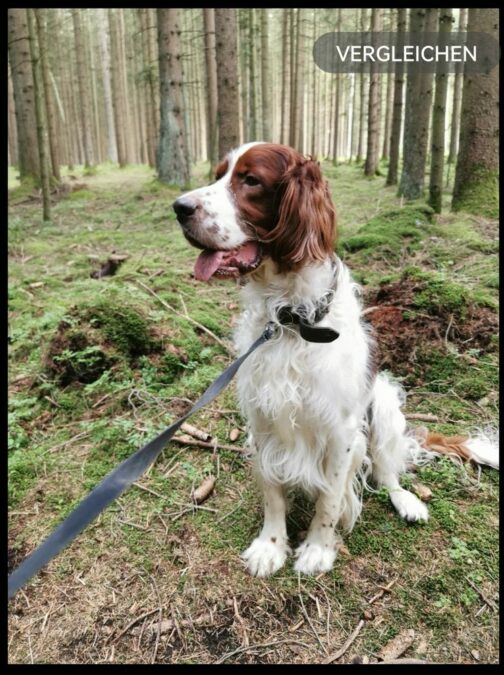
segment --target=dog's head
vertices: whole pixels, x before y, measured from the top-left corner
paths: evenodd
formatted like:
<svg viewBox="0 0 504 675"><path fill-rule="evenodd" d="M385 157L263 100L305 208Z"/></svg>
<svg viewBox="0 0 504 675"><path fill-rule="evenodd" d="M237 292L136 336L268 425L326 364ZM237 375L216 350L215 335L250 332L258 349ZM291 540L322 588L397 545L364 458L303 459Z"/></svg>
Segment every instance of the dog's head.
<svg viewBox="0 0 504 675"><path fill-rule="evenodd" d="M323 260L334 250L335 226L335 213L327 183L322 177L318 163L283 145L264 143L248 143L230 152L215 170L216 183L188 192L176 200L173 206L184 234L190 243L203 250L195 264L195 278L206 281L213 277L237 277L257 269L264 257L269 256L276 264L280 272L295 270L306 263Z"/></svg>

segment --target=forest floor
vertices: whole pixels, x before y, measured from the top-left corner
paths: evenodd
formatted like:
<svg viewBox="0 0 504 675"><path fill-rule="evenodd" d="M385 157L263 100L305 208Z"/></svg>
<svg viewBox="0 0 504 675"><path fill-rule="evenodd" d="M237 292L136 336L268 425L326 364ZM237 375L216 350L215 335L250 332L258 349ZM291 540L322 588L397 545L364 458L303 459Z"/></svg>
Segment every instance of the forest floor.
<svg viewBox="0 0 504 675"><path fill-rule="evenodd" d="M128 490L10 602L9 655L10 663L319 663L342 647L357 627L361 629L338 662L390 658L396 655L444 663L498 663L498 472L440 460L404 477L403 484L419 483L431 490L429 523L409 526L396 515L384 491L365 494L362 518L346 540L332 572L315 578L298 578L290 562L269 580L248 577L238 556L261 528L261 500L247 459L238 452L219 448L218 452L172 443L135 487ZM159 184L147 167L114 168L101 165L92 177L77 169L66 180L74 189L54 203L52 223L42 223L40 201L17 186L14 173L10 173L9 252L9 570L21 562L110 470L187 409L231 359L228 347L238 309L238 287L232 282L197 283L191 276L196 253L182 237L170 206L179 191ZM339 216L339 252L362 285L364 301L378 333L381 365L396 374L409 391L405 412L436 414L438 421L426 426L445 433L461 433L497 423L497 361L498 223L464 213L433 216L422 203L404 206L382 178L364 179L361 167L324 164ZM244 426L232 387L190 421L225 445L243 446ZM293 544L306 531L313 507L302 495L295 494L287 525ZM191 493L210 472L216 476L215 491L200 509L191 508ZM97 279L89 277L112 252L129 256L114 276ZM194 185L204 183L206 167L198 165Z"/></svg>

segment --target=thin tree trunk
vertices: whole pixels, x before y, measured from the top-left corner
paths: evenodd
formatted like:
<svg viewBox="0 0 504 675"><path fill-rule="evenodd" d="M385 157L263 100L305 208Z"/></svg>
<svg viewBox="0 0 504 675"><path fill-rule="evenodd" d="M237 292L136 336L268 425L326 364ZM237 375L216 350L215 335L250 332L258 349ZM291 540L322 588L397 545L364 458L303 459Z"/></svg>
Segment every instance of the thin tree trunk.
<svg viewBox="0 0 504 675"><path fill-rule="evenodd" d="M289 28L290 36L290 97L289 134L289 146L294 147L296 143L296 127L297 121L296 117L297 109L296 105L297 97L297 89L298 81L296 69L297 65L297 25L299 18L299 9L292 8L290 11L290 24Z"/></svg>
<svg viewBox="0 0 504 675"><path fill-rule="evenodd" d="M8 10L8 40L9 58L12 76L18 146L19 170L21 182L31 179L38 183L40 179L40 168L37 144L37 128L33 87L33 75L31 62L29 34L28 30L26 9L15 8Z"/></svg>
<svg viewBox="0 0 504 675"><path fill-rule="evenodd" d="M498 177L499 155L499 66L495 65L490 72L478 73L465 73L464 78L460 140L453 195L452 210L465 210L474 214L498 217ZM498 42L499 18L499 10L495 8L487 9L470 8L468 18L468 32L480 32L489 34Z"/></svg>
<svg viewBox="0 0 504 675"><path fill-rule="evenodd" d="M366 94L364 67L362 67L360 74L360 93L359 97L360 101L359 129L357 154L355 162L360 163L363 158L365 138L366 108L365 94ZM367 33L366 28L367 21L366 20L366 8L361 8L361 31L364 37Z"/></svg>
<svg viewBox="0 0 504 675"><path fill-rule="evenodd" d="M364 172L366 176L373 176L378 172L379 152L379 134L381 113L380 88L380 76L376 69L374 62L370 63L370 82L369 91L367 152ZM373 7L371 19L371 29L373 42L376 33L381 29L381 10Z"/></svg>
<svg viewBox="0 0 504 675"><path fill-rule="evenodd" d="M217 115L218 98L217 85L216 44L215 25L215 10L212 8L203 8L205 47L206 85L207 121L207 150L211 173L218 161L218 138Z"/></svg>
<svg viewBox="0 0 504 675"><path fill-rule="evenodd" d="M239 117L236 37L237 30L235 9L215 9L216 46L217 68L218 98L219 155L221 158L230 150L238 145L239 139Z"/></svg>
<svg viewBox="0 0 504 675"><path fill-rule="evenodd" d="M79 106L81 119L82 133L82 138L85 168L88 169L94 165L94 152L91 133L91 128L90 124L91 120L89 105L90 98L85 66L84 59L84 46L82 38L80 15L78 9L72 9L72 16L73 22L77 63L78 86L79 90Z"/></svg>
<svg viewBox="0 0 504 675"><path fill-rule="evenodd" d="M33 80L37 133L38 148L43 202L43 221L49 221L51 216L50 209L50 177L48 144L43 95L44 93L40 62L40 54L36 31L36 23L33 9L28 9L27 14L28 30L30 45L30 51L33 73Z"/></svg>
<svg viewBox="0 0 504 675"><path fill-rule="evenodd" d="M385 120L382 154L382 158L385 160L389 159L390 147L391 119L392 119L394 83L394 76L392 72L387 73L386 103Z"/></svg>
<svg viewBox="0 0 504 675"><path fill-rule="evenodd" d="M391 125L390 148L390 156L386 184L388 186L396 184L398 179L398 169L403 107L404 77L404 66L403 62L397 62L395 66L394 97L393 102L393 109ZM397 18L397 39L396 44L400 47L404 42L404 34L406 30L407 8L399 8Z"/></svg>
<svg viewBox="0 0 504 675"><path fill-rule="evenodd" d="M270 53L268 39L268 9L259 9L261 18L261 77L262 99L262 140L270 142L272 140L271 127L272 121L271 98L270 73L269 63L271 54Z"/></svg>
<svg viewBox="0 0 504 675"><path fill-rule="evenodd" d="M18 163L18 144L15 113L14 98L10 64L9 62L8 75L8 146L11 165L16 166Z"/></svg>
<svg viewBox="0 0 504 675"><path fill-rule="evenodd" d="M317 102L320 107L320 102L318 102L317 89L317 71L318 69L314 61L311 74L311 110L310 114L311 122L311 130L310 153L314 158L317 154ZM316 12L313 10L312 31L313 29L312 38L313 44L315 43L317 34Z"/></svg>
<svg viewBox="0 0 504 675"><path fill-rule="evenodd" d="M124 108L123 94L121 84L121 79L119 59L118 34L118 23L115 13L116 10L108 9L108 16L110 36L110 69L112 89L112 97L114 117L114 126L116 134L116 143L119 167L124 168L127 163L127 158L125 137Z"/></svg>
<svg viewBox="0 0 504 675"><path fill-rule="evenodd" d="M255 17L253 8L249 8L247 12L248 18L248 43L249 65L249 86L250 98L249 117L248 140L253 141L258 140L257 135L257 115L256 92L256 73L255 48Z"/></svg>
<svg viewBox="0 0 504 675"><path fill-rule="evenodd" d="M52 171L52 175L56 181L60 181L60 171L59 140L56 131L56 126L52 93L49 75L47 32L47 11L39 8L34 10L35 17L39 42L40 58L40 64L42 76L43 96L46 106L46 114L47 126L49 137L49 146Z"/></svg>
<svg viewBox="0 0 504 675"><path fill-rule="evenodd" d="M97 34L102 76L103 94L106 120L107 158L114 163L118 161L116 134L115 128L111 81L110 51L107 30L108 26L106 13L106 9L97 9Z"/></svg>
<svg viewBox="0 0 504 675"><path fill-rule="evenodd" d="M463 75L463 62L459 61L456 66L451 122L450 139L449 155L447 160L447 164L455 163L457 157L459 136L462 99ZM460 11L458 32L465 32L467 29L467 8L461 8Z"/></svg>
<svg viewBox="0 0 504 675"><path fill-rule="evenodd" d="M190 181L190 168L187 161L186 140L186 134L184 122L184 102L182 93L183 79L180 45L180 32L178 22L178 13L176 9L157 9L158 27L160 88L161 114L161 124L158 156L159 178L162 182L171 183L183 186Z"/></svg>
<svg viewBox="0 0 504 675"><path fill-rule="evenodd" d="M280 142L285 145L288 141L288 135L287 122L289 118L288 111L288 102L290 99L289 87L290 83L289 74L289 20L291 9L284 9L282 19L282 80L281 103L280 134Z"/></svg>
<svg viewBox="0 0 504 675"><path fill-rule="evenodd" d="M431 150L431 161L429 195L428 203L436 213L441 213L445 146L445 125L447 92L448 76L446 72L437 72L436 77L435 94L433 110ZM452 23L452 9L441 9L439 21L439 43L441 47L445 47L450 35Z"/></svg>

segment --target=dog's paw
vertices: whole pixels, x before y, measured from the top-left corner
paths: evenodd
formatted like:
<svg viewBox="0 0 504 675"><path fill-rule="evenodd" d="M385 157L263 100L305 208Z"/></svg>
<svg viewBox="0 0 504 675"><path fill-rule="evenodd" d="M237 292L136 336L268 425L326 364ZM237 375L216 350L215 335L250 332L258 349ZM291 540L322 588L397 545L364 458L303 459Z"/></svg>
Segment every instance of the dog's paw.
<svg viewBox="0 0 504 675"><path fill-rule="evenodd" d="M398 512L400 516L409 522L428 521L428 508L415 495L408 491L403 489L398 490L390 490L390 498L393 505Z"/></svg>
<svg viewBox="0 0 504 675"><path fill-rule="evenodd" d="M337 551L334 546L328 545L322 545L306 541L296 549L295 554L297 559L293 569L307 575L312 575L317 573L330 571L337 556Z"/></svg>
<svg viewBox="0 0 504 675"><path fill-rule="evenodd" d="M248 571L252 576L265 577L272 575L283 566L290 551L288 544L284 541L273 540L274 538L263 539L258 536L252 543L242 554L241 557L245 562Z"/></svg>

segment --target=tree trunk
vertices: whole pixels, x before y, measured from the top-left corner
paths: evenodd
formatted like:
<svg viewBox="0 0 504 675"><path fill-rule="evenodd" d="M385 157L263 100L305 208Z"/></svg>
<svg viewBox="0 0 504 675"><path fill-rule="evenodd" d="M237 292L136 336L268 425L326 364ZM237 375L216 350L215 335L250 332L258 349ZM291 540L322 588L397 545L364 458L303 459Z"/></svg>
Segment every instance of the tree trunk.
<svg viewBox="0 0 504 675"><path fill-rule="evenodd" d="M27 14L28 30L30 45L30 51L33 74L33 82L35 106L36 124L42 192L43 200L43 221L50 221L50 178L48 145L45 114L45 103L43 99L43 93L44 93L40 63L40 54L36 31L35 18L33 9L28 9Z"/></svg>
<svg viewBox="0 0 504 675"><path fill-rule="evenodd" d="M317 155L317 114L318 110L317 106L321 106L318 100L317 91L317 71L318 69L314 61L311 74L311 112L310 110L311 128L310 153L313 158ZM312 43L314 44L316 40L317 32L316 12L313 10L312 29Z"/></svg>
<svg viewBox="0 0 504 675"><path fill-rule="evenodd" d="M340 74L334 75L335 83L334 115L333 149L332 154L333 163L337 164L338 159L339 147L340 111L340 104L342 80ZM337 11L336 33L341 31L341 7Z"/></svg>
<svg viewBox="0 0 504 675"><path fill-rule="evenodd" d="M248 26L248 43L249 65L249 88L250 96L248 138L249 142L258 140L257 135L257 116L256 93L256 70L255 51L254 8L249 8L247 12Z"/></svg>
<svg viewBox="0 0 504 675"><path fill-rule="evenodd" d="M428 143L429 126L432 97L433 72L424 73L408 74L408 85L407 90L403 161L403 167L399 189L399 193L409 201L423 197L425 169ZM436 32L437 25L438 9L430 8L426 10L411 10L411 31L415 32L422 26L427 33Z"/></svg>
<svg viewBox="0 0 504 675"><path fill-rule="evenodd" d="M91 133L91 115L89 105L90 95L84 58L84 46L82 36L79 9L72 9L72 16L73 22L77 63L78 86L79 90L79 105L82 129L82 138L85 168L88 169L94 165L94 152Z"/></svg>
<svg viewBox="0 0 504 675"><path fill-rule="evenodd" d="M176 9L157 9L158 27L161 120L158 156L158 168L159 178L162 182L175 184L181 186L187 185L190 179L190 168L187 161L186 140L184 120L184 110L182 90L183 80L180 46L180 33Z"/></svg>
<svg viewBox="0 0 504 675"><path fill-rule="evenodd" d="M114 124L116 135L116 143L119 167L124 168L127 163L127 158L125 137L124 108L123 94L121 84L121 79L119 59L118 34L118 23L114 9L108 9L108 16L110 36L110 69L112 89L112 95L114 118Z"/></svg>
<svg viewBox="0 0 504 675"><path fill-rule="evenodd" d="M296 127L297 121L296 117L297 109L296 105L297 97L297 87L298 83L296 67L298 62L297 57L297 25L299 18L299 9L292 8L290 11L289 27L290 37L290 94L289 129L289 145L295 148L296 140Z"/></svg>
<svg viewBox="0 0 504 675"><path fill-rule="evenodd" d="M386 98L385 105L386 103L384 133L383 140L382 157L385 161L389 158L390 148L391 121L392 117L394 84L394 75L392 72L388 72L387 77Z"/></svg>
<svg viewBox="0 0 504 675"><path fill-rule="evenodd" d="M215 10L212 8L203 8L205 48L206 82L207 120L207 152L210 163L210 173L216 165L218 161L218 138L217 115L218 98L217 85L216 41L215 26Z"/></svg>
<svg viewBox="0 0 504 675"><path fill-rule="evenodd" d="M46 110L47 129L49 136L49 146L52 171L52 175L56 181L60 182L60 169L59 140L56 131L56 125L53 101L53 96L50 82L48 58L47 29L47 10L38 8L34 10L39 44L40 62L42 76L43 98L45 100Z"/></svg>
<svg viewBox="0 0 504 675"><path fill-rule="evenodd" d="M103 95L104 101L106 122L107 158L114 163L118 161L116 134L115 129L113 104L111 84L110 50L107 32L107 18L105 9L98 9L97 24L97 34L102 75Z"/></svg>
<svg viewBox="0 0 504 675"><path fill-rule="evenodd" d="M14 99L12 80L10 64L9 62L8 75L8 144L10 160L11 165L16 166L18 165L18 145Z"/></svg>
<svg viewBox="0 0 504 675"><path fill-rule="evenodd" d="M431 161L429 195L428 203L436 213L441 213L445 146L445 123L448 75L444 72L437 72L435 80L435 94L433 110L431 147ZM441 47L446 46L451 31L452 21L452 9L441 9L439 21L439 43Z"/></svg>
<svg viewBox="0 0 504 675"><path fill-rule="evenodd" d="M271 128L272 120L271 95L270 72L269 64L271 56L268 41L268 10L263 8L259 10L261 14L261 78L262 100L262 140L269 142L272 140Z"/></svg>
<svg viewBox="0 0 504 675"><path fill-rule="evenodd" d="M236 21L236 10L230 9L215 9L216 48L217 66L218 100L219 153L221 158L230 150L239 144L239 117L236 37L237 28Z"/></svg>
<svg viewBox="0 0 504 675"><path fill-rule="evenodd" d="M27 21L27 9L11 8L8 12L8 45L13 87L18 145L19 170L21 182L31 179L38 183L40 179L40 168L37 144L37 128L33 87L33 76L30 51L30 45Z"/></svg>
<svg viewBox="0 0 504 675"><path fill-rule="evenodd" d="M456 66L451 123L449 156L447 162L449 164L455 163L457 157L459 136L462 99L463 73L463 63L459 62ZM467 8L460 8L458 33L467 31Z"/></svg>
<svg viewBox="0 0 504 675"><path fill-rule="evenodd" d="M368 125L367 152L364 172L366 176L373 176L378 172L379 152L379 136L381 116L380 76L376 69L374 62L371 62L370 67L369 101L368 106ZM381 29L381 10L373 7L371 19L371 29L373 42L375 34Z"/></svg>
<svg viewBox="0 0 504 675"><path fill-rule="evenodd" d="M291 9L284 9L282 19L282 79L281 102L280 137L280 141L283 145L287 143L289 134L287 126L289 117L288 110L288 103L290 99L289 58L289 20Z"/></svg>
<svg viewBox="0 0 504 675"><path fill-rule="evenodd" d="M499 153L499 66L495 65L490 72L464 74L460 143L456 171L452 205L454 211L465 210L471 213L493 217L498 217L498 175ZM470 8L468 18L468 32L481 32L489 34L498 42L499 10L495 8L489 9Z"/></svg>
<svg viewBox="0 0 504 675"><path fill-rule="evenodd" d="M404 77L404 65L402 61L395 64L395 74L394 89L393 108L391 125L390 146L390 155L389 164L386 182L386 186L395 185L398 179L398 169L403 107ZM404 34L406 30L407 8L399 8L397 18L397 40L396 44L400 47L404 42Z"/></svg>
<svg viewBox="0 0 504 675"><path fill-rule="evenodd" d="M364 69L362 67L360 74L360 105L358 146L357 151L356 162L359 163L362 161L364 150L364 145L366 117L366 108L365 93L366 93ZM361 31L365 37L366 31L366 8L361 8Z"/></svg>

